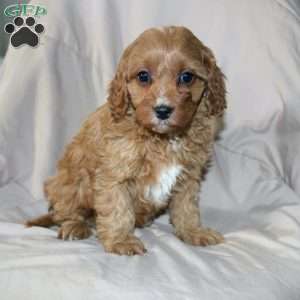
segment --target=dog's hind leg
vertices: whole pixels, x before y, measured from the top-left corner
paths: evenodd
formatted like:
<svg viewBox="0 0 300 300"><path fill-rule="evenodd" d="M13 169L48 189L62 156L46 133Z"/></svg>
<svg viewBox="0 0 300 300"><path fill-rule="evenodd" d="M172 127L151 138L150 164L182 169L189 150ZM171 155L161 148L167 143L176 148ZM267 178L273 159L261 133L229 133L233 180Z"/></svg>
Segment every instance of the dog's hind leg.
<svg viewBox="0 0 300 300"><path fill-rule="evenodd" d="M45 194L50 203L52 216L54 223L61 226L58 233L58 238L65 240L70 239L83 239L89 237L92 233L87 221L93 215L92 202L92 193L90 179L88 172L84 169L76 170L76 172L70 172L70 170L63 169L58 172L57 175L48 179L45 183L44 190L45 188Z"/></svg>
<svg viewBox="0 0 300 300"><path fill-rule="evenodd" d="M61 225L58 234L58 238L66 240L67 239L83 239L88 238L91 234L91 230L88 224L85 220L85 216L89 215L90 218L93 214L87 212L80 211L82 212L74 213L69 216L63 216L63 221L59 214L54 214L54 212L49 212L49 213L28 221L24 224L28 227L36 226L45 227L50 227L56 225Z"/></svg>
<svg viewBox="0 0 300 300"><path fill-rule="evenodd" d="M58 239L69 240L84 239L89 237L92 233L91 229L87 221L93 216L93 211L86 209L79 209L74 211L69 215L62 215L58 213L56 214L54 219L57 223L61 224L58 234Z"/></svg>

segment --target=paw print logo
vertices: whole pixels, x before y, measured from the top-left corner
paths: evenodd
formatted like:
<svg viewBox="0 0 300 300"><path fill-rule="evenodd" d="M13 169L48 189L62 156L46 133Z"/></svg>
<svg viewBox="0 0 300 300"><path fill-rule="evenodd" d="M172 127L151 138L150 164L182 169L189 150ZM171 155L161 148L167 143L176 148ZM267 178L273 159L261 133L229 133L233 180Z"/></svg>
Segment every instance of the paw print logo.
<svg viewBox="0 0 300 300"><path fill-rule="evenodd" d="M9 23L5 25L4 29L6 33L11 34L11 42L12 46L17 47L22 46L20 45L26 44L32 47L34 47L38 45L39 41L39 36L43 31L44 33L44 26L41 24L36 24L35 19L32 17L27 17L25 21L25 23L22 17L19 16L14 19L13 23Z"/></svg>

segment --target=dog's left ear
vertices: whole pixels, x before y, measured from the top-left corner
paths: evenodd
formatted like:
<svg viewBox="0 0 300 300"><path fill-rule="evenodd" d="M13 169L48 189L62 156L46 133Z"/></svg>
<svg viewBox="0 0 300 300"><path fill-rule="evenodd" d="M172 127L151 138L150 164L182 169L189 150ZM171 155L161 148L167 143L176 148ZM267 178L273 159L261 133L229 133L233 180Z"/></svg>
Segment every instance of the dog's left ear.
<svg viewBox="0 0 300 300"><path fill-rule="evenodd" d="M226 108L226 99L225 76L217 65L215 58L212 52L208 47L204 47L202 54L202 59L204 64L208 71L208 76L207 89L204 95L205 103L207 110L208 116L221 116Z"/></svg>
<svg viewBox="0 0 300 300"><path fill-rule="evenodd" d="M127 88L127 66L128 58L132 47L132 46L127 47L122 56L118 65L116 73L113 79L110 83L108 91L108 97L107 101L108 101L112 116L116 120L120 120L126 113L128 109L129 103L129 94Z"/></svg>

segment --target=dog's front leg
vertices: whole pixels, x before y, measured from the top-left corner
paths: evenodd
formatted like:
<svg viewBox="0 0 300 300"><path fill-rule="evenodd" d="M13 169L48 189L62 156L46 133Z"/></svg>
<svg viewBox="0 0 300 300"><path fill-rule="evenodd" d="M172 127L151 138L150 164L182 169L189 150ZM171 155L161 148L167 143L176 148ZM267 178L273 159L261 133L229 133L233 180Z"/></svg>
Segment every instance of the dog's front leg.
<svg viewBox="0 0 300 300"><path fill-rule="evenodd" d="M224 241L224 239L221 234L213 230L208 228L204 228L201 226L199 209L198 204L198 200L199 184L197 180L193 179L189 179L180 184L180 188L176 189L170 203L169 209L170 213L170 218L175 230L175 233L180 239L189 244L202 246L213 245L220 243Z"/></svg>
<svg viewBox="0 0 300 300"><path fill-rule="evenodd" d="M120 183L100 190L96 192L95 207L97 215L96 220L96 226L97 234L104 247L105 251L115 253L121 255L127 255L144 254L146 250L142 242L133 234L135 226L135 215L132 200L127 188L126 183Z"/></svg>

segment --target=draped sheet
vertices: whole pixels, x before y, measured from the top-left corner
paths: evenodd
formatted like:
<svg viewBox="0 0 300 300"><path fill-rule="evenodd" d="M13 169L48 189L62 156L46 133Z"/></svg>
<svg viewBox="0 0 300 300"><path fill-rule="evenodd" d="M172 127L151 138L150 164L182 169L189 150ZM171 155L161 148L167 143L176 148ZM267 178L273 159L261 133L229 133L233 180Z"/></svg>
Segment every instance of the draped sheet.
<svg viewBox="0 0 300 300"><path fill-rule="evenodd" d="M100 299L138 299L265 300L300 300L300 58L300 5L298 0L251 0L212 1L198 0L126 0L54 1L40 0L35 2L47 7L47 15L37 20L45 26L45 33L40 35L40 45L35 48L24 46L17 49L10 47L0 71L0 298L5 300ZM186 245L174 236L167 216L162 216L150 227L135 232L144 242L149 252L144 256L122 257L105 253L95 237L79 241L63 241L56 239L56 230L36 227L28 229L22 225L25 220L46 212L47 206L42 190L42 184L46 177L54 173L56 162L65 146L87 116L105 101L107 84L113 76L119 58L124 48L146 28L171 24L188 26L213 52L226 77L228 108L225 117L225 127L214 148L213 161L200 194L200 207L203 225L217 229L225 235L226 242L218 246L203 248Z"/></svg>

